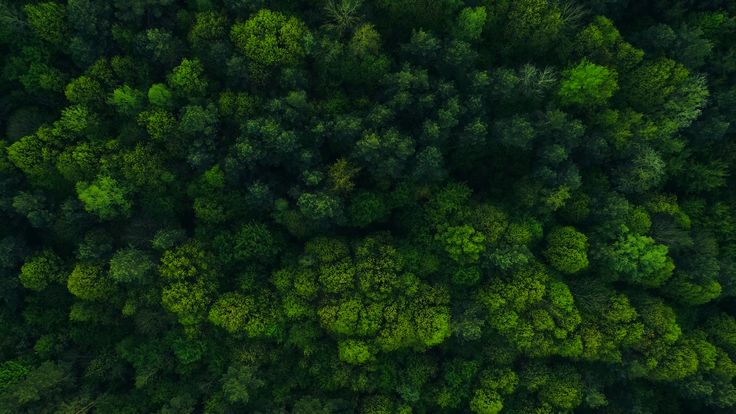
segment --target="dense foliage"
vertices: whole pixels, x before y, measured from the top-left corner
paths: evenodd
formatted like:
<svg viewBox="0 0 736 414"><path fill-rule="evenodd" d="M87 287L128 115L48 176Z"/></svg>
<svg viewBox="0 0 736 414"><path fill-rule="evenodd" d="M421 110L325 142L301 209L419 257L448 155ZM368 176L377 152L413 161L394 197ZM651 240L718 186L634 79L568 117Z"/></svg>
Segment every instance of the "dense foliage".
<svg viewBox="0 0 736 414"><path fill-rule="evenodd" d="M0 413L292 413L296 414L359 413L728 413L736 411L736 189L733 174L736 155L736 0L0 0Z"/></svg>

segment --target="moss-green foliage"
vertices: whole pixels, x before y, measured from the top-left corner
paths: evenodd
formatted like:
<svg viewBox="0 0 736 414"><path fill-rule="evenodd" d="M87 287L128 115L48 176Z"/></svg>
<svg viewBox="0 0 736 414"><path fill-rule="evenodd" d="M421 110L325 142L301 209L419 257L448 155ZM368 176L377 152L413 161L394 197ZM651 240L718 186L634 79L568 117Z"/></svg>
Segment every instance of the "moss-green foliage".
<svg viewBox="0 0 736 414"><path fill-rule="evenodd" d="M29 258L29 260L23 264L19 278L24 287L33 290L39 291L45 289L50 283L63 281L65 275L63 273L63 264L58 256L49 250L45 250L34 256Z"/></svg>
<svg viewBox="0 0 736 414"><path fill-rule="evenodd" d="M635 283L647 286L659 286L671 276L675 265L667 255L668 251L667 246L656 244L652 238L644 236L628 234L622 237L605 250L611 263L611 268L620 274L624 278L628 279Z"/></svg>
<svg viewBox="0 0 736 414"><path fill-rule="evenodd" d="M177 67L175 67L167 79L169 84L174 92L182 96L195 95L199 95L203 94L209 84L203 74L204 69L201 63L198 59L186 59L185 57ZM154 100L160 100L167 99L159 97L163 92L161 90L154 93Z"/></svg>
<svg viewBox="0 0 736 414"><path fill-rule="evenodd" d="M107 220L130 215L132 205L131 201L127 198L128 190L123 188L117 180L109 176L103 176L90 183L82 182L78 182L76 187L79 199L83 203L86 210L97 215L102 219Z"/></svg>
<svg viewBox="0 0 736 414"><path fill-rule="evenodd" d="M268 336L274 334L279 317L278 312L271 300L264 291L264 295L246 296L235 293L227 293L221 296L212 307L209 313L209 321L232 334L245 334L250 337Z"/></svg>
<svg viewBox="0 0 736 414"><path fill-rule="evenodd" d="M105 299L114 291L112 281L108 279L101 265L97 263L81 263L76 266L68 277L67 282L67 287L70 293L84 300L101 300Z"/></svg>
<svg viewBox="0 0 736 414"><path fill-rule="evenodd" d="M311 35L306 25L297 18L287 16L280 12L262 9L246 21L233 25L230 32L232 42L244 55L255 63L267 66L284 65L292 65L297 63L307 54L311 41Z"/></svg>
<svg viewBox="0 0 736 414"><path fill-rule="evenodd" d="M147 92L147 96L149 101L152 105L164 108L170 107L172 103L172 95L168 88L164 84L158 83L151 86Z"/></svg>
<svg viewBox="0 0 736 414"><path fill-rule="evenodd" d="M154 266L151 260L145 252L135 248L125 248L117 251L110 260L109 275L112 279L120 283L140 283L145 281Z"/></svg>
<svg viewBox="0 0 736 414"><path fill-rule="evenodd" d="M732 413L736 408L736 221L734 188L736 95L736 5L735 1L587 0L113 0L0 0L0 411L4 413L180 413L373 414Z"/></svg>
<svg viewBox="0 0 736 414"><path fill-rule="evenodd" d="M548 234L547 239L548 246L544 253L550 263L555 269L564 273L575 273L588 267L589 262L587 256L588 240L585 235L568 226L555 229Z"/></svg>
<svg viewBox="0 0 736 414"><path fill-rule="evenodd" d="M27 17L27 23L39 38L56 46L61 46L63 42L67 39L66 9L65 5L55 2L44 2L36 4L26 4L23 8Z"/></svg>

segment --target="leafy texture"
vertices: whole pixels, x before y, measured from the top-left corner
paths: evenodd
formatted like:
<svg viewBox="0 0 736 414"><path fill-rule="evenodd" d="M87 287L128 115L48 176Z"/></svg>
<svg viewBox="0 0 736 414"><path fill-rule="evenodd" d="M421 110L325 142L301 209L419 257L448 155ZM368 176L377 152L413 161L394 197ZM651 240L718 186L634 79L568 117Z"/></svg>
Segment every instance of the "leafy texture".
<svg viewBox="0 0 736 414"><path fill-rule="evenodd" d="M736 130L736 0L651 0L0 0L0 414L175 414L381 414L736 413Z"/></svg>

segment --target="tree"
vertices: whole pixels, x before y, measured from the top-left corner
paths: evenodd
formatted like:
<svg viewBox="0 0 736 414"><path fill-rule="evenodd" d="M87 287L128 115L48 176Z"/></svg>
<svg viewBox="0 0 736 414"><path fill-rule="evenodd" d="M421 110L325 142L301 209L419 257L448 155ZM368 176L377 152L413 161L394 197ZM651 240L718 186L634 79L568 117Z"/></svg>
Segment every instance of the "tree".
<svg viewBox="0 0 736 414"><path fill-rule="evenodd" d="M671 276L675 266L668 254L668 247L657 243L650 237L633 234L626 234L604 249L604 253L610 262L609 266L626 280L647 287L657 287L661 285Z"/></svg>
<svg viewBox="0 0 736 414"><path fill-rule="evenodd" d="M99 164L99 157L103 150L99 144L95 144L91 145L85 142L83 142L75 146L68 146L63 152L59 154L56 160L56 168L69 181L74 182L76 177L92 178L96 172ZM63 126L69 133L74 138L84 134L95 134L99 125L97 119L89 114L84 107L75 106L64 112L63 115L64 119Z"/></svg>
<svg viewBox="0 0 736 414"><path fill-rule="evenodd" d="M529 149L536 135L536 131L529 121L523 117L516 115L509 119L501 119L495 122L495 131L501 144L512 148L525 149Z"/></svg>
<svg viewBox="0 0 736 414"><path fill-rule="evenodd" d="M355 184L353 182L354 177L359 171L359 169L350 164L346 159L340 158L331 165L328 170L328 178L331 185L331 190L340 193L349 193L353 189Z"/></svg>
<svg viewBox="0 0 736 414"><path fill-rule="evenodd" d="M182 42L170 32L166 30L158 28L148 30L140 35L138 41L139 47L144 54L155 63L168 67L173 66L179 59L183 46Z"/></svg>
<svg viewBox="0 0 736 414"><path fill-rule="evenodd" d="M12 207L19 213L25 216L33 227L38 228L42 228L49 225L53 220L53 215L48 211L45 198L41 195L24 193L23 192L12 198Z"/></svg>
<svg viewBox="0 0 736 414"><path fill-rule="evenodd" d="M165 280L184 280L207 276L212 270L208 255L197 242L191 241L176 247L175 249L165 251L161 258L161 264L157 270Z"/></svg>
<svg viewBox="0 0 736 414"><path fill-rule="evenodd" d="M587 249L588 245L587 238L584 234L579 232L572 227L567 226L554 229L547 237L548 246L544 253L547 258L555 269L564 273L576 273L588 267Z"/></svg>
<svg viewBox="0 0 736 414"><path fill-rule="evenodd" d="M401 135L397 130L391 130L382 135L373 133L363 136L356 144L355 149L355 157L359 160L366 170L369 170L376 178L391 177L396 177L403 169L405 160L415 153L412 141L405 136Z"/></svg>
<svg viewBox="0 0 736 414"><path fill-rule="evenodd" d="M338 35L342 35L347 32L348 32L361 21L361 16L358 14L360 9L363 4L363 0L328 0L324 6L324 10L328 17L328 22L325 26L336 31Z"/></svg>
<svg viewBox="0 0 736 414"><path fill-rule="evenodd" d="M149 272L153 270L154 264L144 251L134 248L125 248L117 251L110 260L109 274L110 278L120 283L142 283L150 276Z"/></svg>
<svg viewBox="0 0 736 414"><path fill-rule="evenodd" d="M154 110L142 112L138 115L138 122L145 127L149 135L153 140L164 141L171 138L178 128L177 122L173 114L165 110Z"/></svg>
<svg viewBox="0 0 736 414"><path fill-rule="evenodd" d="M480 40L483 28L486 23L487 16L485 7L481 6L473 8L468 7L461 10L457 21L454 36L460 40L469 41L471 42Z"/></svg>
<svg viewBox="0 0 736 414"><path fill-rule="evenodd" d="M250 400L250 393L256 390L264 385L264 381L258 378L257 373L257 366L253 365L238 364L234 366L229 367L221 379L222 389L228 401L246 403Z"/></svg>
<svg viewBox="0 0 736 414"><path fill-rule="evenodd" d="M213 10L198 12L195 16L195 21L190 30L188 38L190 43L197 48L204 47L216 40L224 37L227 33L227 16L221 14L214 11Z"/></svg>
<svg viewBox="0 0 736 414"><path fill-rule="evenodd" d="M231 39L235 45L244 55L255 63L266 66L289 65L294 65L300 62L307 54L311 46L312 38L306 25L295 17L289 17L279 12L263 9L244 22L233 25L230 32Z"/></svg>
<svg viewBox="0 0 736 414"><path fill-rule="evenodd" d="M85 210L98 216L104 220L111 220L122 217L126 217L131 213L132 203L128 198L129 191L124 187L115 179L109 176L98 176L92 183L82 182L78 182L76 188L79 199L84 204Z"/></svg>
<svg viewBox="0 0 736 414"><path fill-rule="evenodd" d="M357 340L346 340L339 343L339 355L341 360L351 364L358 365L363 364L370 360L371 356L371 350L365 342Z"/></svg>
<svg viewBox="0 0 736 414"><path fill-rule="evenodd" d="M251 223L243 226L235 237L234 244L235 251L234 256L237 260L242 260L248 262L257 262L270 263L280 252L280 244L278 239L268 227L261 223Z"/></svg>
<svg viewBox="0 0 736 414"><path fill-rule="evenodd" d="M134 89L127 85L123 85L123 86L114 90L107 103L113 104L120 113L125 114L134 115L142 108L143 100L143 93Z"/></svg>
<svg viewBox="0 0 736 414"><path fill-rule="evenodd" d="M341 213L341 206L339 200L332 196L325 194L304 193L298 197L297 205L306 218L318 221L337 218Z"/></svg>
<svg viewBox="0 0 736 414"><path fill-rule="evenodd" d="M380 196L374 193L364 192L360 192L354 196L349 207L348 211L350 219L353 225L360 227L364 227L372 223L384 220L388 213L388 207L385 200Z"/></svg>
<svg viewBox="0 0 736 414"><path fill-rule="evenodd" d="M214 107L210 106L206 108L198 105L189 105L182 108L179 123L179 130L183 134L191 136L201 135L210 136L215 134L217 130L218 119L216 111Z"/></svg>
<svg viewBox="0 0 736 414"><path fill-rule="evenodd" d="M618 187L621 191L629 193L642 193L650 190L656 187L664 180L666 175L664 162L657 152L648 147L644 147L638 152L631 161L630 165L625 166L619 170L617 175Z"/></svg>
<svg viewBox="0 0 736 414"><path fill-rule="evenodd" d="M486 307L489 317L489 324L511 343L520 352L534 356L556 354L572 356L582 353L580 338L575 332L576 327L581 323L581 317L568 286L561 282L550 278L543 267L537 263L532 263L513 272L509 278L494 279L477 293L479 302Z"/></svg>
<svg viewBox="0 0 736 414"><path fill-rule="evenodd" d="M182 325L195 325L205 319L208 305L211 301L211 296L214 292L213 286L200 279L189 282L173 282L164 287L161 292L161 303L166 310L176 315L179 319Z"/></svg>
<svg viewBox="0 0 736 414"><path fill-rule="evenodd" d="M531 0L511 1L505 0L498 2L483 1L488 13L488 21L486 26L494 29L486 34L490 39L495 39L503 50L503 54L509 57L515 55L539 55L560 39L566 22L563 19L557 4L541 0Z"/></svg>
<svg viewBox="0 0 736 414"><path fill-rule="evenodd" d="M596 64L628 70L636 66L644 58L644 51L640 50L623 40L622 36L614 24L609 18L602 16L596 16L593 21L576 35L575 42L575 50L582 55L586 57Z"/></svg>
<svg viewBox="0 0 736 414"><path fill-rule="evenodd" d="M26 408L33 407L33 403L40 402L53 396L70 383L68 367L62 364L50 361L44 361L37 366L30 369L23 379L12 385L3 393L2 398L4 404L12 410L21 410Z"/></svg>
<svg viewBox="0 0 736 414"><path fill-rule="evenodd" d="M148 101L153 105L162 108L167 109L171 108L173 102L172 99L172 94L164 84L158 83L152 85L149 89L147 93Z"/></svg>
<svg viewBox="0 0 736 414"><path fill-rule="evenodd" d="M68 27L66 21L66 8L61 4L54 2L46 2L35 4L28 4L24 6L24 10L28 18L28 23L35 33L39 38L56 46L61 46L68 36Z"/></svg>
<svg viewBox="0 0 736 414"><path fill-rule="evenodd" d="M201 248L197 242L191 241L170 250L165 251L161 258L161 263L158 267L158 272L166 283L161 293L161 302L165 309L175 314L184 326L195 325L205 320L208 306L214 300L213 296L217 287L214 278L214 270L211 256Z"/></svg>
<svg viewBox="0 0 736 414"><path fill-rule="evenodd" d="M47 144L47 139L37 134L32 135L23 137L12 144L7 149L8 159L19 169L32 180L41 184L52 185L59 180L53 180L54 174L53 164L59 151Z"/></svg>
<svg viewBox="0 0 736 414"><path fill-rule="evenodd" d="M603 104L616 93L619 88L617 81L618 76L616 71L590 62L586 59L582 59L576 66L565 71L562 75L562 79L560 83L559 95L562 105L575 105L583 107L597 106Z"/></svg>
<svg viewBox="0 0 736 414"><path fill-rule="evenodd" d="M91 105L101 103L105 94L102 85L96 80L90 77L82 75L68 83L65 89L65 95L69 102L76 104Z"/></svg>
<svg viewBox="0 0 736 414"><path fill-rule="evenodd" d="M208 86L208 82L204 76L204 68L198 59L190 59L184 58L179 65L175 67L167 79L169 85L174 91L178 95L186 97L191 96L196 96L204 94Z"/></svg>
<svg viewBox="0 0 736 414"><path fill-rule="evenodd" d="M670 59L660 58L646 61L626 76L626 99L635 110L652 115L663 124L664 130L669 134L689 125L699 116L709 94L702 77L691 75L684 66Z"/></svg>
<svg viewBox="0 0 736 414"><path fill-rule="evenodd" d="M211 323L224 329L229 333L234 335L243 334L253 338L271 336L277 332L278 315L272 304L268 303L268 297L262 295L254 297L233 293L226 293L218 298L210 310L208 318Z"/></svg>
<svg viewBox="0 0 736 414"><path fill-rule="evenodd" d="M31 290L40 291L46 288L49 284L63 282L66 276L63 267L63 262L55 253L50 250L45 250L29 258L21 267L20 280L23 286Z"/></svg>
<svg viewBox="0 0 736 414"><path fill-rule="evenodd" d="M470 404L470 410L475 413L480 414L497 414L502 410L503 406L501 396L496 391L480 389L475 392Z"/></svg>
<svg viewBox="0 0 736 414"><path fill-rule="evenodd" d="M83 300L96 301L100 301L108 298L114 291L114 287L109 279L107 278L102 265L97 263L78 263L69 276L67 282L67 287L69 292Z"/></svg>
<svg viewBox="0 0 736 414"><path fill-rule="evenodd" d="M445 250L453 260L462 263L470 263L477 262L484 249L484 245L485 237L482 233L478 232L472 227L468 225L449 227L441 233L437 235L438 240L442 240Z"/></svg>
<svg viewBox="0 0 736 414"><path fill-rule="evenodd" d="M582 379L575 369L569 366L564 366L554 370L547 382L542 385L539 390L540 399L554 407L564 410L572 410L581 404L582 400Z"/></svg>

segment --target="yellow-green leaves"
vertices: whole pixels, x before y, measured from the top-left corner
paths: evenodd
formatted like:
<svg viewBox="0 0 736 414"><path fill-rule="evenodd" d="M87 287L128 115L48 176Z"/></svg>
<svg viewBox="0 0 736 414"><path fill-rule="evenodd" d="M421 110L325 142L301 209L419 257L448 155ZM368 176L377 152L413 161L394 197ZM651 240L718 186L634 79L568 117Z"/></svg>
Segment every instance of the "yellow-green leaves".
<svg viewBox="0 0 736 414"><path fill-rule="evenodd" d="M567 226L554 229L547 237L548 246L544 253L547 258L555 269L564 273L575 273L588 267L587 248L587 238L584 234L579 232L572 227Z"/></svg>
<svg viewBox="0 0 736 414"><path fill-rule="evenodd" d="M559 95L560 100L563 105L575 105L583 107L591 107L603 104L615 94L618 90L618 75L615 70L592 63L586 59L582 59L576 66L565 71L560 84Z"/></svg>
<svg viewBox="0 0 736 414"><path fill-rule="evenodd" d="M371 358L371 354L369 346L365 342L357 340L347 340L339 342L338 350L340 359L348 363L356 365L362 364L366 362Z"/></svg>
<svg viewBox="0 0 736 414"><path fill-rule="evenodd" d="M158 270L165 283L162 292L162 303L165 309L177 315L182 325L194 325L205 320L208 306L215 298L216 284L214 270L211 257L196 241L190 241L174 249L164 252Z"/></svg>
<svg viewBox="0 0 736 414"><path fill-rule="evenodd" d="M112 282L104 271L102 265L97 263L78 263L68 278L67 283L68 291L81 299L94 301L106 299L115 290Z"/></svg>
<svg viewBox="0 0 736 414"><path fill-rule="evenodd" d="M205 92L209 83L204 76L204 69L201 63L198 59L185 59L181 61L180 65L174 68L172 72L168 77L168 82L174 92L185 97L201 95Z"/></svg>
<svg viewBox="0 0 736 414"><path fill-rule="evenodd" d="M39 291L44 289L51 283L63 281L66 275L63 274L63 264L60 258L51 250L45 250L33 256L21 266L20 280L24 287L32 290Z"/></svg>
<svg viewBox="0 0 736 414"><path fill-rule="evenodd" d="M657 287L661 285L671 276L675 266L668 254L668 249L666 245L658 244L651 237L634 234L628 234L621 237L610 246L605 249L604 253L610 262L611 268L617 272L621 278L635 284L647 287Z"/></svg>
<svg viewBox="0 0 736 414"><path fill-rule="evenodd" d="M68 39L68 33L69 29L66 20L66 9L64 5L54 2L46 2L35 4L28 4L23 8L28 18L28 23L37 36L41 39L57 46L61 46L64 41Z"/></svg>
<svg viewBox="0 0 736 414"><path fill-rule="evenodd" d="M271 335L276 332L279 313L273 303L272 298L264 291L252 296L231 292L219 297L210 310L208 318L211 323L224 329L231 334L236 335L244 334L253 338Z"/></svg>
<svg viewBox="0 0 736 414"><path fill-rule="evenodd" d="M480 6L472 8L470 7L464 8L459 14L454 32L456 38L467 41L476 41L480 39L484 25L485 27L487 15L485 7Z"/></svg>
<svg viewBox="0 0 736 414"><path fill-rule="evenodd" d="M467 225L462 226L448 227L444 232L437 235L437 238L443 243L445 250L452 259L461 263L470 263L477 262L484 249L485 236L481 233L477 231L471 226Z"/></svg>
<svg viewBox="0 0 736 414"><path fill-rule="evenodd" d="M128 197L129 190L113 177L107 176L100 176L91 183L83 182L78 182L76 186L78 196L88 212L95 214L104 220L110 220L122 217L127 217L131 214L132 203Z"/></svg>
<svg viewBox="0 0 736 414"><path fill-rule="evenodd" d="M311 35L305 24L295 17L289 17L279 12L263 9L244 22L233 25L230 33L232 42L244 55L255 63L266 66L285 65L295 65L308 53L311 41Z"/></svg>

